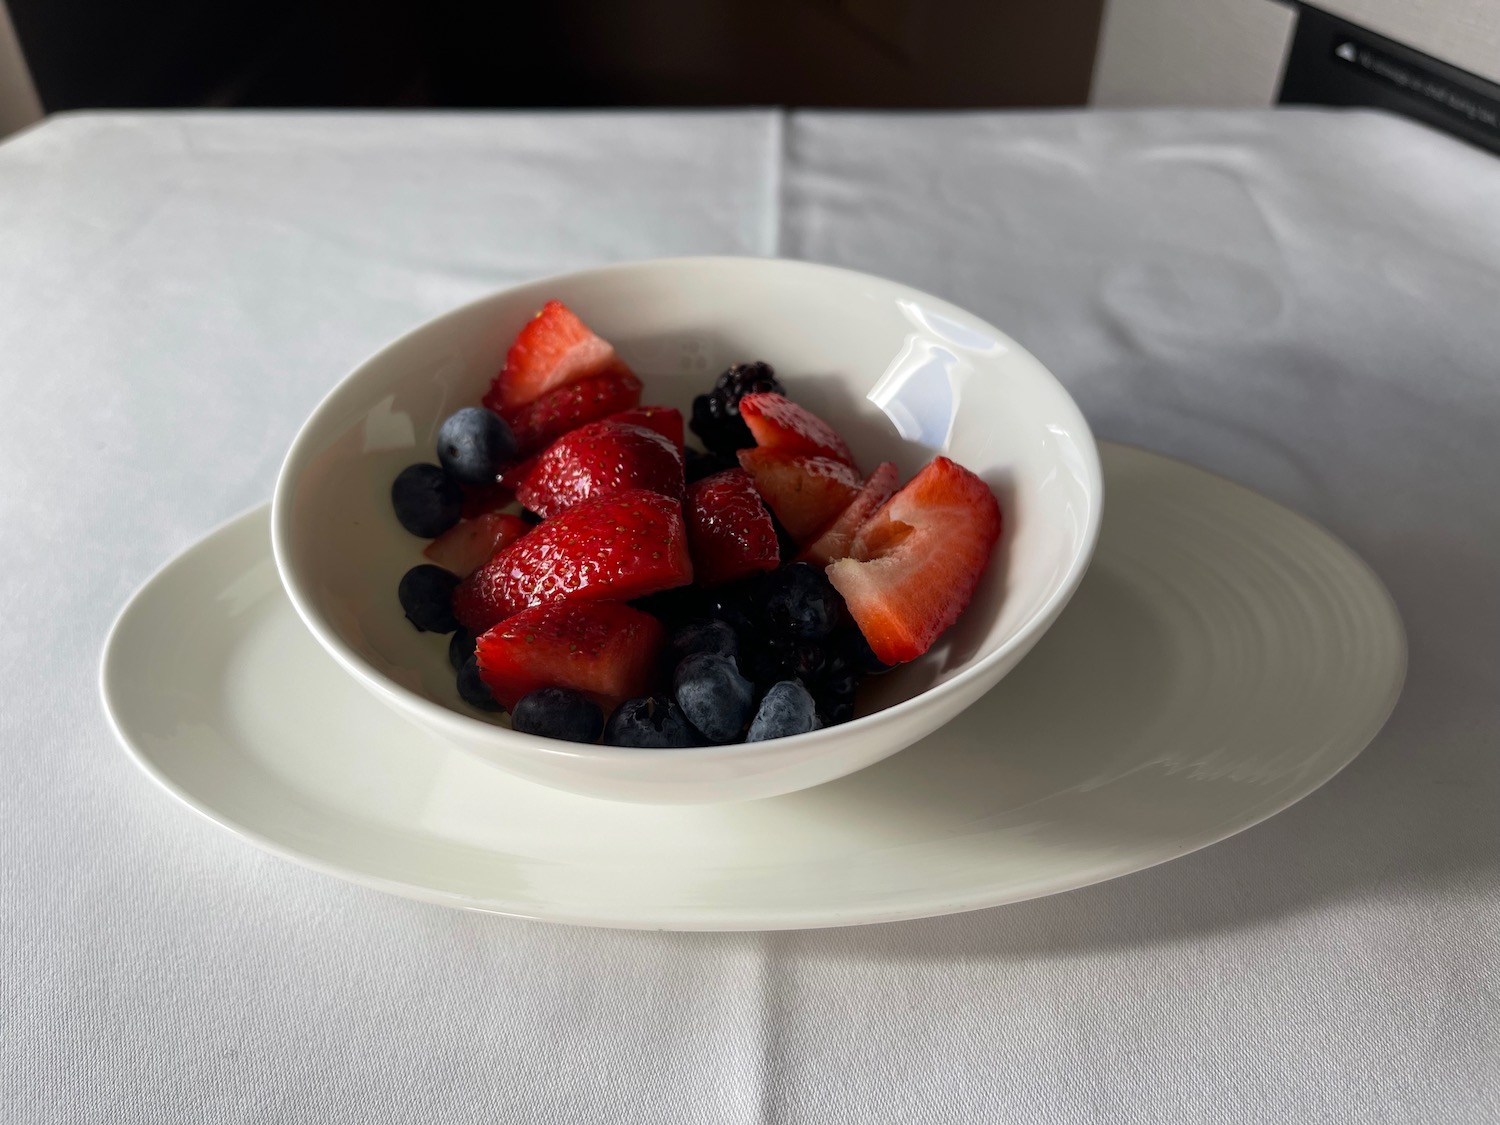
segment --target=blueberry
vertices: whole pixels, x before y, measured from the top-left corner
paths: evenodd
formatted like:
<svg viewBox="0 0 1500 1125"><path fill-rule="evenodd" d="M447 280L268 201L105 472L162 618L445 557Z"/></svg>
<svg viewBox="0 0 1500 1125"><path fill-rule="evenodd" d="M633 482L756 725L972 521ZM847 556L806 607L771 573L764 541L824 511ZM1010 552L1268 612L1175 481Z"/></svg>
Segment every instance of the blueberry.
<svg viewBox="0 0 1500 1125"><path fill-rule="evenodd" d="M467 703L481 710L492 712L502 711L503 707L495 699L490 689L480 676L476 658L470 654L461 666L457 675L457 690L462 699Z"/></svg>
<svg viewBox="0 0 1500 1125"><path fill-rule="evenodd" d="M450 641L448 652L448 658L455 671L461 670L464 664L475 652L477 638L475 634L466 628L460 627L454 633Z"/></svg>
<svg viewBox="0 0 1500 1125"><path fill-rule="evenodd" d="M754 580L717 588L711 592L706 605L707 615L726 622L743 638L753 635L758 632L756 625L756 597L758 585Z"/></svg>
<svg viewBox="0 0 1500 1125"><path fill-rule="evenodd" d="M509 425L496 414L482 407L464 407L447 418L438 430L437 449L440 462L449 475L462 484L477 485L493 484L501 468L517 455L517 443Z"/></svg>
<svg viewBox="0 0 1500 1125"><path fill-rule="evenodd" d="M842 600L820 567L807 563L792 563L766 575L762 591L762 614L774 637L801 640L817 640L828 636L837 625L842 607Z"/></svg>
<svg viewBox="0 0 1500 1125"><path fill-rule="evenodd" d="M735 630L723 620L709 619L686 624L675 631L669 643L669 658L674 666L690 656L702 653L713 653L731 658L737 655L739 645Z"/></svg>
<svg viewBox="0 0 1500 1125"><path fill-rule="evenodd" d="M739 669L756 687L758 696L762 694L773 684L790 676L781 648L768 643L763 639L752 639L742 642L737 660Z"/></svg>
<svg viewBox="0 0 1500 1125"><path fill-rule="evenodd" d="M737 740L753 713L754 699L753 685L740 674L733 660L721 655L703 653L688 657L679 665L674 676L674 693L677 702L692 725L711 742L722 744Z"/></svg>
<svg viewBox="0 0 1500 1125"><path fill-rule="evenodd" d="M782 662L791 676L806 683L821 678L825 673L828 663L824 643L816 641L800 641L776 646L782 654Z"/></svg>
<svg viewBox="0 0 1500 1125"><path fill-rule="evenodd" d="M674 700L664 696L629 700L616 709L605 727L604 741L607 745L644 748L673 748L699 745L703 741Z"/></svg>
<svg viewBox="0 0 1500 1125"><path fill-rule="evenodd" d="M821 725L825 727L837 725L850 721L853 717L854 701L852 696L825 695L818 701L817 710Z"/></svg>
<svg viewBox="0 0 1500 1125"><path fill-rule="evenodd" d="M460 517L463 497L459 484L439 467L431 464L421 463L406 467L394 480L391 491L392 503L398 520L408 532L424 538L436 538L455 524Z"/></svg>
<svg viewBox="0 0 1500 1125"><path fill-rule="evenodd" d="M763 699L746 736L747 743L806 733L814 728L816 721L816 711L813 698L798 680L783 680L773 685Z"/></svg>
<svg viewBox="0 0 1500 1125"><path fill-rule="evenodd" d="M824 681L823 690L829 696L853 698L857 687L857 676L851 671L845 671Z"/></svg>
<svg viewBox="0 0 1500 1125"><path fill-rule="evenodd" d="M840 637L840 648L849 666L862 675L878 675L892 670L894 666L884 663L875 655L868 641L856 626L845 631Z"/></svg>
<svg viewBox="0 0 1500 1125"><path fill-rule="evenodd" d="M512 728L517 731L549 738L582 743L597 743L605 721L600 707L579 693L570 689L549 687L534 690L521 697L512 710Z"/></svg>
<svg viewBox="0 0 1500 1125"><path fill-rule="evenodd" d="M398 598L408 620L420 631L451 633L459 627L452 609L452 592L459 582L458 577L445 569L431 564L421 564L406 572L398 585Z"/></svg>

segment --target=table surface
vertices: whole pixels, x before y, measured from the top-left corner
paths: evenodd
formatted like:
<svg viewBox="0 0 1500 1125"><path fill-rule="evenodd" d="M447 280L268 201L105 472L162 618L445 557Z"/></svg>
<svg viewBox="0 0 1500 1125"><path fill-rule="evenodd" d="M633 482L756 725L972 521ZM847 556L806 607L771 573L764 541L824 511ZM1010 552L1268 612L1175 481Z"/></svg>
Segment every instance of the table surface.
<svg viewBox="0 0 1500 1125"><path fill-rule="evenodd" d="M8 1120L797 1122L804 1121L1480 1122L1500 1120L1500 581L1500 161L1384 115L1315 111L878 115L750 113L75 115L54 119L0 146L0 589L0 748L0 1100ZM1221 472L1321 521L1365 556L1392 590L1410 631L1410 678L1390 725L1354 764L1308 800L1235 839L1156 869L1051 899L931 921L801 934L678 935L563 928L427 907L339 882L256 851L164 797L115 746L94 688L100 647L114 613L152 570L228 516L264 500L298 424L335 380L386 341L446 308L522 279L613 260L689 253L782 254L886 273L961 303L1015 335L1059 375L1102 436L1160 449Z"/></svg>

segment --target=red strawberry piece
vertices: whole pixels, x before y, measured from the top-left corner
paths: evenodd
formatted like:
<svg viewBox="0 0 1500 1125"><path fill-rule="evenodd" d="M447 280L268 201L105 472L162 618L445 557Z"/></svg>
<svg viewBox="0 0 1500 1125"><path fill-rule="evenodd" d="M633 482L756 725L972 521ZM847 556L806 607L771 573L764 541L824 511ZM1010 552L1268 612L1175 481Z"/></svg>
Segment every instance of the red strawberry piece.
<svg viewBox="0 0 1500 1125"><path fill-rule="evenodd" d="M693 572L680 505L676 499L639 489L586 500L532 529L460 583L454 593L454 611L460 622L477 633L532 606L564 601L627 600L691 583Z"/></svg>
<svg viewBox="0 0 1500 1125"><path fill-rule="evenodd" d="M862 487L861 476L846 463L825 457L790 455L778 450L753 448L740 450L737 455L742 467L752 478L756 489L798 545L811 541L852 502Z"/></svg>
<svg viewBox="0 0 1500 1125"><path fill-rule="evenodd" d="M824 565L848 556L850 546L856 534L865 523L894 492L899 484L899 473L893 462L883 462L870 476L849 506L810 544L798 556L799 560Z"/></svg>
<svg viewBox="0 0 1500 1125"><path fill-rule="evenodd" d="M656 405L648 405L634 408L612 415L609 420L639 425L654 430L670 440L682 451L684 443L684 426L681 412L675 408Z"/></svg>
<svg viewBox="0 0 1500 1125"><path fill-rule="evenodd" d="M478 638L475 652L480 675L501 705L510 710L521 697L540 687L561 687L582 692L608 712L626 699L649 695L665 633L663 625L652 616L617 602L577 602L551 604L532 608L507 619Z"/></svg>
<svg viewBox="0 0 1500 1125"><path fill-rule="evenodd" d="M830 425L806 409L776 393L757 393L744 396L739 402L739 411L759 447L786 454L828 457L852 466L856 463L847 445Z"/></svg>
<svg viewBox="0 0 1500 1125"><path fill-rule="evenodd" d="M945 457L937 457L900 490L861 528L851 545L852 557L833 562L826 571L877 657L889 665L921 656L968 606L1001 532L1001 514L994 496L980 478Z"/></svg>
<svg viewBox="0 0 1500 1125"><path fill-rule="evenodd" d="M512 413L509 420L522 456L544 448L566 433L580 426L630 409L639 403L642 388L639 380L626 372L597 376L560 386Z"/></svg>
<svg viewBox="0 0 1500 1125"><path fill-rule="evenodd" d="M505 366L495 378L483 401L485 406L507 416L555 388L587 378L608 374L631 374L609 343L592 332L575 314L559 301L551 300L518 334L507 355Z"/></svg>
<svg viewBox="0 0 1500 1125"><path fill-rule="evenodd" d="M511 487L498 483L480 486L464 486L461 517L466 520L500 510L510 505L514 500L514 492Z"/></svg>
<svg viewBox="0 0 1500 1125"><path fill-rule="evenodd" d="M710 476L689 485L684 505L688 537L697 583L707 587L777 568L781 559L774 526L748 474L741 469L731 469Z"/></svg>
<svg viewBox="0 0 1500 1125"><path fill-rule="evenodd" d="M466 576L488 561L494 554L530 530L530 525L515 515L498 512L489 512L470 519L463 519L428 545L423 552L428 559L461 577Z"/></svg>
<svg viewBox="0 0 1500 1125"><path fill-rule="evenodd" d="M516 486L517 497L524 506L548 518L585 499L638 488L643 488L680 499L684 485L683 455L671 441L656 431L632 424L606 420L585 425L563 436L536 457Z"/></svg>

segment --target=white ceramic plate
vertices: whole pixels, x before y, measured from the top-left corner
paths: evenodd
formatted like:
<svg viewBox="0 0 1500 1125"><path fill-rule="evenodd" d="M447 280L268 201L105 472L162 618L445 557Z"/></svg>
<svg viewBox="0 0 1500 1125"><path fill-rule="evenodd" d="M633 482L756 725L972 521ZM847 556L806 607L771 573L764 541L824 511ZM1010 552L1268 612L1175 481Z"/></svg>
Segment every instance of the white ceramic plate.
<svg viewBox="0 0 1500 1125"><path fill-rule="evenodd" d="M124 743L147 773L193 808L265 849L366 885L443 904L569 923L675 929L774 929L868 923L962 911L1046 895L1129 873L1193 851L1259 822L1314 790L1354 757L1378 731L1398 696L1405 669L1404 631L1381 582L1345 547L1303 518L1225 480L1142 450L1103 447L1109 507L1095 561L1069 610L1014 673L957 719L898 755L841 780L782 797L722 806L646 807L573 796L514 778L435 740L378 704L314 642L283 594L270 556L266 508L241 516L168 565L126 607L106 646L101 680L107 707Z"/></svg>

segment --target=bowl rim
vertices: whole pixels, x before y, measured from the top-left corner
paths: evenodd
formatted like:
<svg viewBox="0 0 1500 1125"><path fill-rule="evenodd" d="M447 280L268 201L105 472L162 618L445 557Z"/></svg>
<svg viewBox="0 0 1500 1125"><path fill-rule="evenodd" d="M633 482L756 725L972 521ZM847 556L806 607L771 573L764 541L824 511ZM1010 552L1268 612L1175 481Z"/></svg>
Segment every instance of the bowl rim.
<svg viewBox="0 0 1500 1125"><path fill-rule="evenodd" d="M555 274L495 289L412 327L361 360L323 396L299 428L280 467L272 497L271 548L278 575L299 618L341 667L384 698L414 713L433 729L450 730L459 742L488 739L507 751L529 751L553 758L624 763L634 760L660 762L670 756L690 756L694 761L727 762L761 751L789 752L803 748L810 751L867 731L899 714L923 710L958 691L1019 649L1026 650L1052 623L1073 595L1093 558L1101 530L1104 499L1102 471L1095 435L1074 399L1050 369L1004 331L950 301L895 280L848 268L788 258L722 255L698 255L629 260ZM342 639L319 610L292 563L292 497L309 462L325 443L323 432L329 417L343 412L364 372L415 337L467 316L476 307L521 290L542 291L565 282L644 270L674 270L685 266L789 270L887 285L944 311L957 312L980 323L1033 365L1035 373L1055 391L1081 453L1091 500L1078 546L1054 591L1004 642L956 676L888 707L840 725L762 742L673 748L640 748L572 743L516 732L439 704L382 674Z"/></svg>

